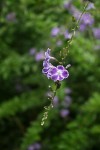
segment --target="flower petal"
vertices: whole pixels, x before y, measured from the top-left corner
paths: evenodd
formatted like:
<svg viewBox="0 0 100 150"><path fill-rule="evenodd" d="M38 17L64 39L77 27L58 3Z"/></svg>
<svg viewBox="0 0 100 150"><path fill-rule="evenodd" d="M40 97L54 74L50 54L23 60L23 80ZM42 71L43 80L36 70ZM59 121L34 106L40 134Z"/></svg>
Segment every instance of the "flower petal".
<svg viewBox="0 0 100 150"><path fill-rule="evenodd" d="M64 67L62 65L58 65L57 68L60 70L64 70Z"/></svg>
<svg viewBox="0 0 100 150"><path fill-rule="evenodd" d="M48 67L48 65L49 65L47 61L43 61L43 67Z"/></svg>
<svg viewBox="0 0 100 150"><path fill-rule="evenodd" d="M50 79L51 78L51 74L49 73L47 73L47 78Z"/></svg>
<svg viewBox="0 0 100 150"><path fill-rule="evenodd" d="M70 73L66 70L65 69L62 73L62 75L64 78L68 78L69 74Z"/></svg>
<svg viewBox="0 0 100 150"><path fill-rule="evenodd" d="M58 75L53 75L52 77L51 75L51 79L55 81L59 80L58 79Z"/></svg>
<svg viewBox="0 0 100 150"><path fill-rule="evenodd" d="M50 53L51 49L50 51L49 47L45 53L46 58L49 58L50 57Z"/></svg>
<svg viewBox="0 0 100 150"><path fill-rule="evenodd" d="M59 74L58 80L61 81L65 78L64 77L60 75Z"/></svg>
<svg viewBox="0 0 100 150"><path fill-rule="evenodd" d="M55 67L51 68L50 71L51 75L53 75L57 73L57 68Z"/></svg>
<svg viewBox="0 0 100 150"><path fill-rule="evenodd" d="M49 69L47 68L43 68L42 71L42 73L46 74L47 73Z"/></svg>

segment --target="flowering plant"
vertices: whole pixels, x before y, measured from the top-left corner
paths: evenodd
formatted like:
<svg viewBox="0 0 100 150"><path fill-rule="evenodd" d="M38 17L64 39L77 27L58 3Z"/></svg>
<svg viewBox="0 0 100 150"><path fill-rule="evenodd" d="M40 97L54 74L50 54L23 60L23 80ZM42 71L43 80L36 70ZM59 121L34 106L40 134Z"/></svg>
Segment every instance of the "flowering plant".
<svg viewBox="0 0 100 150"><path fill-rule="evenodd" d="M69 63L65 68L64 65L65 62L64 61L66 57L68 52L69 52L69 48L73 40L73 38L75 35L75 31L78 29L80 21L85 20L87 21L87 14L84 14L87 9L88 3L89 5L88 0L86 4L87 5L85 5L83 10L79 17L76 21L74 17L73 16L73 20L77 22L76 23L74 28L72 30L73 32L71 36L68 41L68 44L66 48L62 48L64 49L61 51L60 50L60 55L62 59L62 60L60 63L54 56L53 58L50 54L51 49L48 48L46 52L45 53L45 58L43 62L43 66L42 73L49 79L53 80L56 86L54 90L50 85L49 88L52 94L48 96L48 98L51 102L49 106L46 106L44 107L46 111L44 113L42 120L41 125L44 125L44 121L47 119L49 110L52 108L53 108L53 101L56 95L57 89L59 89L61 85L61 81L68 78L69 77L69 73L67 69L67 68L71 66ZM54 60L58 62L59 64L56 66L52 65L50 61L50 60ZM57 27L56 32L57 33L53 35L55 36L59 31Z"/></svg>

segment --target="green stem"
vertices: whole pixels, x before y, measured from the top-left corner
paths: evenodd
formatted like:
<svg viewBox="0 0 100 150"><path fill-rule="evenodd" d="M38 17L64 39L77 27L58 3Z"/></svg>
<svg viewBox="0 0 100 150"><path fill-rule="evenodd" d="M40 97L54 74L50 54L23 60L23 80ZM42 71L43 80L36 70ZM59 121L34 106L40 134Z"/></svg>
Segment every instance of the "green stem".
<svg viewBox="0 0 100 150"><path fill-rule="evenodd" d="M46 110L43 115L43 117L41 123L42 127L44 125L45 121L48 117L49 110L50 111L53 107L53 101L56 95L56 94L58 87L56 83L56 87L54 91L53 89L53 95L51 95L47 98L50 99L51 102L49 106L45 106L44 109Z"/></svg>
<svg viewBox="0 0 100 150"><path fill-rule="evenodd" d="M89 2L87 2L86 5L85 5L83 10L78 20L77 21L75 26L72 30L73 32L71 37L69 41L68 42L68 46L64 49L67 49L67 52L68 52L69 49L71 44L72 44L73 39L75 35L77 29L78 29L80 21L82 17L85 12ZM67 54L68 53L64 52L64 57L62 59L64 62L64 58L65 59Z"/></svg>

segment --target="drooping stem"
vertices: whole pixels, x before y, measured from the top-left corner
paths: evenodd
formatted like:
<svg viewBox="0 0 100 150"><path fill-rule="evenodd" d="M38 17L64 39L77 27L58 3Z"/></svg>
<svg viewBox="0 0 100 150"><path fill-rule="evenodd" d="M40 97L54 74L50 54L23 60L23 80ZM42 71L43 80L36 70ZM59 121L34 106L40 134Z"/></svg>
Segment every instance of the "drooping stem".
<svg viewBox="0 0 100 150"><path fill-rule="evenodd" d="M64 53L63 51L64 54L62 58L63 63L65 59L67 55L67 54L69 51L69 49L72 43L74 37L77 29L79 28L79 24L82 17L85 12L87 7L89 3L90 2L87 2L83 9L83 10L79 18L76 22L75 26L72 30L73 32L71 37L68 41L68 44L66 48L64 48ZM67 51L66 52L66 50L67 50Z"/></svg>
<svg viewBox="0 0 100 150"><path fill-rule="evenodd" d="M51 86L48 88L51 88L52 94L48 96L49 101L50 99L50 104L51 105L47 106L44 107L45 111L43 115L43 117L41 123L42 127L44 125L45 121L48 117L49 110L50 111L53 107L53 101L56 95L57 91L60 87L61 85L59 81L55 82L55 84L56 86L54 90L52 90Z"/></svg>

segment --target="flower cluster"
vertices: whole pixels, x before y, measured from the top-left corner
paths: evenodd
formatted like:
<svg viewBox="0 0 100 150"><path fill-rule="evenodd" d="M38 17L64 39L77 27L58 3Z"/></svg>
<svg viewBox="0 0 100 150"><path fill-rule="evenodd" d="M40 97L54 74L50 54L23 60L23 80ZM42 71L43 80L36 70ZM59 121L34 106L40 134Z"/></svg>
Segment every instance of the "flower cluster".
<svg viewBox="0 0 100 150"><path fill-rule="evenodd" d="M41 148L41 147L40 143L37 142L33 144L28 147L28 150L40 150Z"/></svg>
<svg viewBox="0 0 100 150"><path fill-rule="evenodd" d="M48 79L52 79L54 81L61 81L65 79L66 78L68 78L69 74L69 73L65 68L65 67L61 65L55 66L57 67L53 66L50 62L50 59L55 59L55 58L50 56L50 50L49 47L45 53L45 60L43 62L43 66L42 73L46 75Z"/></svg>
<svg viewBox="0 0 100 150"><path fill-rule="evenodd" d="M92 26L94 23L94 18L92 17L93 16L88 13L84 13L81 18L80 21L79 28L80 26L79 30L81 31L85 31L88 27L92 27ZM68 10L75 18L77 20L78 20L82 13L82 12L77 9L72 3L72 1L70 1L64 4L64 8ZM90 9L94 9L95 7L93 3L89 3L87 7L88 11Z"/></svg>
<svg viewBox="0 0 100 150"><path fill-rule="evenodd" d="M9 12L6 16L6 20L9 22L16 22L17 20L16 21L16 16L15 12Z"/></svg>

